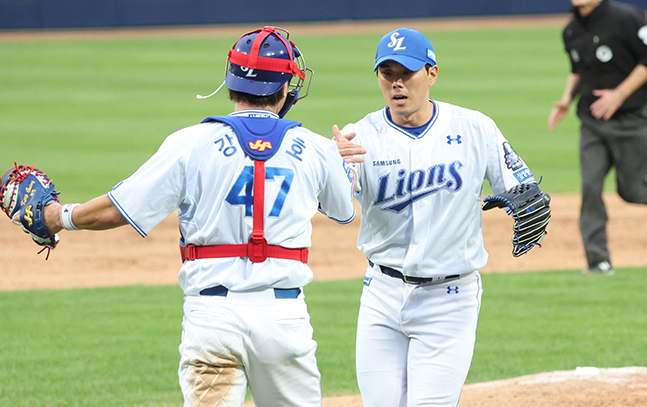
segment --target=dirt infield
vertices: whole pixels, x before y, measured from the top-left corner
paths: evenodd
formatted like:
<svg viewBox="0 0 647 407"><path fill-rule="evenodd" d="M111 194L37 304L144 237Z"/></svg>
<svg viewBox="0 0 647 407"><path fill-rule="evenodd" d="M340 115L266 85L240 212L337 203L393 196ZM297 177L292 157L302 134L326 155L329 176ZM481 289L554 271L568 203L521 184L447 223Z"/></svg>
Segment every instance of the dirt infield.
<svg viewBox="0 0 647 407"><path fill-rule="evenodd" d="M144 239L133 228L127 227L101 232L61 232L61 244L51 254L49 260L45 261L45 254L37 255L38 247L7 219L0 221L0 264L0 290L37 289L126 285L133 284L177 284L177 272L180 265L178 246L178 220L172 215L164 221ZM490 255L488 266L481 272L515 272L519 271L581 269L585 264L578 227L579 195L553 195L552 200L553 215L542 247L531 250L528 254L514 259L511 254L512 223L503 210L483 212L485 246ZM355 246L359 223L359 217L349 225L339 225L318 214L313 221L313 243L309 263L315 273L315 280L349 279L363 276L367 261ZM641 205L624 203L616 194L610 193L605 196L610 218L608 230L613 263L617 267L647 265L647 229L641 220L647 218L647 208ZM15 258L29 260L18 263Z"/></svg>

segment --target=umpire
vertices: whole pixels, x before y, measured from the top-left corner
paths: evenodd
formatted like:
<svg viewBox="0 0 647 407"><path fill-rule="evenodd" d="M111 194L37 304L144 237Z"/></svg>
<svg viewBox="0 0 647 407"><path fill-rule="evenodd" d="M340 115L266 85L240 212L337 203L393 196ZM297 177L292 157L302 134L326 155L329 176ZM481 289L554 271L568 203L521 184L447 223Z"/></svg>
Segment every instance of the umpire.
<svg viewBox="0 0 647 407"><path fill-rule="evenodd" d="M577 114L581 122L580 153L580 165L582 180L582 202L580 216L580 226L588 267L582 270L583 274L597 273L610 275L614 274L607 244L606 224L608 219L602 195L604 180L612 167L616 170L617 191L620 197L630 203L647 203L647 25L644 10L628 5L607 0L572 0L572 18L563 31L564 46L571 60L571 68L561 100L555 103L548 120L548 126L551 131L565 117L573 100L579 95Z"/></svg>

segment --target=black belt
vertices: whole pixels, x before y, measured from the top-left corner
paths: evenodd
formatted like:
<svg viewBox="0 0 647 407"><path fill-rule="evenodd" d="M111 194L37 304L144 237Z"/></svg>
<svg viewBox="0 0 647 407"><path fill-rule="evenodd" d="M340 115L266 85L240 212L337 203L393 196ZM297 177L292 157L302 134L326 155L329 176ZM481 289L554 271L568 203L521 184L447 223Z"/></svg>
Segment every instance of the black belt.
<svg viewBox="0 0 647 407"><path fill-rule="evenodd" d="M301 288L290 288L286 289L280 288L274 288L275 298L280 299L296 299L301 292ZM200 291L200 295L209 296L226 296L229 290L225 287L221 285L211 287L204 289Z"/></svg>
<svg viewBox="0 0 647 407"><path fill-rule="evenodd" d="M397 278L408 284L417 284L438 283L451 281L456 280L462 277L464 275L458 274L445 276L427 277L413 277L407 276L403 274L399 271L392 268L386 266L376 265L371 261L369 260L369 265L372 267L377 266L382 273L394 278Z"/></svg>

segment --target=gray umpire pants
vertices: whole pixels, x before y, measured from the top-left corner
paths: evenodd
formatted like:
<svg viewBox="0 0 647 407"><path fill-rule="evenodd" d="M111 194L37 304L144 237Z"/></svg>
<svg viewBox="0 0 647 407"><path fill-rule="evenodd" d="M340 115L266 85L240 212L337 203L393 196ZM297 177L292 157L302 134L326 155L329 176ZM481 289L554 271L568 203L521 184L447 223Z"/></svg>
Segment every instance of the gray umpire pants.
<svg viewBox="0 0 647 407"><path fill-rule="evenodd" d="M588 265L592 267L603 261L611 262L607 242L606 226L608 219L607 212L602 197L604 180L611 168L615 166L616 174L617 192L622 199L631 203L647 204L647 104L641 109L612 117L609 121L597 120L590 116L580 115L581 124L580 151L580 166L582 182L582 200L580 216L580 228Z"/></svg>

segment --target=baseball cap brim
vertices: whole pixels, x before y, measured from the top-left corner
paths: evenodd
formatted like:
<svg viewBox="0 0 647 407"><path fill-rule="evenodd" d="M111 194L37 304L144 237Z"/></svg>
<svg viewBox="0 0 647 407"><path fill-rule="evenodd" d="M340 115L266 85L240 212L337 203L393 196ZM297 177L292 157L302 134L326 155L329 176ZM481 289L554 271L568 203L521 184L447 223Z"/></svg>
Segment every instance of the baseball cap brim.
<svg viewBox="0 0 647 407"><path fill-rule="evenodd" d="M411 71L415 72L423 68L428 62L420 59L404 55L385 55L377 60L374 67L374 71L376 71L380 64L386 61L392 61L396 62L400 64Z"/></svg>

